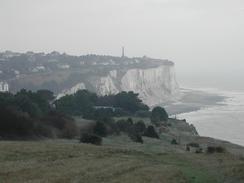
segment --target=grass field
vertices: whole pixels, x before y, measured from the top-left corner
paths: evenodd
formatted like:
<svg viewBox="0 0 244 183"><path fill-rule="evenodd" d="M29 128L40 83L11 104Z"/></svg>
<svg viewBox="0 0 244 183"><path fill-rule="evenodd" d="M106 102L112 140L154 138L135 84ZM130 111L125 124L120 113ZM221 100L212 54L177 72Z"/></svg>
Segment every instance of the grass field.
<svg viewBox="0 0 244 183"><path fill-rule="evenodd" d="M207 155L208 154L197 154L178 151L163 151L163 148L152 151L151 148L147 148L147 143L140 145L134 143L114 145L114 139L105 139L105 144L102 146L97 146L86 144L80 144L75 141L61 141L63 140L32 142L18 142L0 141L0 183L20 183L24 182L33 183L47 182L66 183L72 182L91 183L101 182L108 183L112 182L135 183L142 183L146 182L159 183L205 183L244 182L244 159L238 156L235 156L228 153ZM155 141L154 145L160 145Z"/></svg>

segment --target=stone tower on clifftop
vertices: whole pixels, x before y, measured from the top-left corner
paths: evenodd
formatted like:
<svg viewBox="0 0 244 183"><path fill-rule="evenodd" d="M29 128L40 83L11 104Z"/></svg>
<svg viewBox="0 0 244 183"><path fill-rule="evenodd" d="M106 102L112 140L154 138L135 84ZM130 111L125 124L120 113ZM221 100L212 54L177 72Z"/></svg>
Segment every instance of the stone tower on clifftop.
<svg viewBox="0 0 244 183"><path fill-rule="evenodd" d="M123 46L122 48L122 58L126 57L125 56L125 50Z"/></svg>

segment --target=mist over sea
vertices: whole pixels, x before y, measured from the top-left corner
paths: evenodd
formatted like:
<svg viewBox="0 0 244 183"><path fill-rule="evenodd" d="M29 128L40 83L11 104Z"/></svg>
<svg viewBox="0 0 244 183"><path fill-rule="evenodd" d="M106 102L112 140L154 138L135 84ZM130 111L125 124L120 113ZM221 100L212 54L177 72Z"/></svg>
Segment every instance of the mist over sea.
<svg viewBox="0 0 244 183"><path fill-rule="evenodd" d="M203 108L197 111L179 114L176 118L182 119L186 119L190 123L194 125L201 136L207 136L219 139L225 140L244 146L244 92L238 91L226 91L214 89L198 89L205 92L214 93L226 97L225 101L220 102L219 105L208 107Z"/></svg>

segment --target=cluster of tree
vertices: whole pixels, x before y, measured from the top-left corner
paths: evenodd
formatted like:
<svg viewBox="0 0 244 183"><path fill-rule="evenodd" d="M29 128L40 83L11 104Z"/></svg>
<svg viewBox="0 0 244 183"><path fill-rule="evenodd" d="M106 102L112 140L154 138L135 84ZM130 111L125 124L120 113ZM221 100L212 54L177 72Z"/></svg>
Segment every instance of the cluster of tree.
<svg viewBox="0 0 244 183"><path fill-rule="evenodd" d="M14 138L47 137L72 138L78 135L78 129L74 120L68 116L80 115L84 118L96 120L96 124L94 128L93 133L99 137L104 137L110 135L117 135L121 133L127 133L130 138L134 141L143 143L142 136L146 136L154 138L159 138L153 126L146 126L143 121L141 121L134 123L132 119L120 120L116 122L113 118L115 116L128 116L141 114L151 117L151 121L155 126L160 125L163 121L167 121L168 116L165 110L160 107L154 108L150 113L148 106L142 103L137 94L130 92L121 92L115 95L105 96L98 96L94 93L85 90L81 90L74 94L65 96L55 101L54 100L55 98L52 92L47 90L40 90L36 92L21 90L15 94L7 93L0 93L0 138ZM91 139L90 137L86 136L82 139Z"/></svg>
<svg viewBox="0 0 244 183"><path fill-rule="evenodd" d="M224 147L220 146L208 146L207 149L207 153L211 154L214 153L225 153L226 151L226 149Z"/></svg>
<svg viewBox="0 0 244 183"><path fill-rule="evenodd" d="M102 143L102 137L106 137L110 135L118 135L122 133L126 134L130 137L132 141L140 143L144 143L143 142L142 136L150 137L151 138L155 138L159 139L159 136L154 127L154 126L150 125L147 127L144 122L140 120L140 121L134 123L132 119L128 118L127 120L123 119L116 121L114 119L110 118L103 118L96 122L96 125L95 125L92 133L86 133L81 135L81 137L80 141L86 143L90 143L94 144L99 145Z"/></svg>
<svg viewBox="0 0 244 183"><path fill-rule="evenodd" d="M117 116L130 115L134 114L138 111L143 111L148 112L149 108L147 105L143 104L136 93L132 92L121 92L115 95L98 96L94 93L90 92L87 90L81 90L76 93L72 95L68 95L61 98L55 102L56 109L61 112L72 115L80 115L88 119L92 119L96 116L100 117L104 115L112 117L113 116Z"/></svg>
<svg viewBox="0 0 244 183"><path fill-rule="evenodd" d="M35 118L31 117L28 113L19 111L13 108L4 108L0 107L0 120L1 118L0 127L0 139L27 139L46 138L44 137L51 138L73 138L78 135L78 129L73 119L68 117L67 116L52 112L48 113L45 117L41 118Z"/></svg>
<svg viewBox="0 0 244 183"><path fill-rule="evenodd" d="M13 108L18 111L20 111L26 113L32 117L40 117L45 115L51 110L50 103L54 98L53 93L47 90L40 90L36 92L28 91L27 91L23 89L15 94L16 95L9 93L0 93L0 107L5 108Z"/></svg>
<svg viewBox="0 0 244 183"><path fill-rule="evenodd" d="M47 137L52 138L56 137L61 138L72 138L78 134L76 125L73 119L64 115L54 111L50 104L54 98L53 93L47 90L42 90L35 92L23 90L15 94L7 93L0 93L0 138L5 139L25 139Z"/></svg>

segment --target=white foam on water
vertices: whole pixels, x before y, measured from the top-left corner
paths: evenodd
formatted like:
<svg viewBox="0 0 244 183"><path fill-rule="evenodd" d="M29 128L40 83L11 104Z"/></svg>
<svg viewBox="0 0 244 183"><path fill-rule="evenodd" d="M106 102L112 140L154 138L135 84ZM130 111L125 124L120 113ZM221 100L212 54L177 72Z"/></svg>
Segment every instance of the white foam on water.
<svg viewBox="0 0 244 183"><path fill-rule="evenodd" d="M201 136L207 136L215 138L229 141L244 146L244 92L221 91L216 89L201 89L202 91L214 93L228 97L220 104L224 104L207 108L204 108L200 110L182 114L178 115L178 118L185 119L190 123L194 125Z"/></svg>

